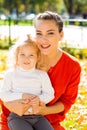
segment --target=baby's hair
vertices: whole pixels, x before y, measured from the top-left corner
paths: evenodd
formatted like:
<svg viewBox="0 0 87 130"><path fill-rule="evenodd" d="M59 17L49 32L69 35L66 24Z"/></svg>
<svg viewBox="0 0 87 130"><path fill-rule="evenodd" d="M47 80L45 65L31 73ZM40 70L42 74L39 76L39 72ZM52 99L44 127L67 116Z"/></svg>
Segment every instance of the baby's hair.
<svg viewBox="0 0 87 130"><path fill-rule="evenodd" d="M38 69L45 70L44 67L43 63L41 59L41 53L36 43L36 39L34 38L30 35L26 35L26 37L22 38L20 38L12 47L11 45L10 51L11 49L10 53L12 57L10 60L11 63L12 61L12 67L16 68L18 65L18 55L20 48L25 47L29 47L27 46L32 47L34 48L37 55L37 59L36 68Z"/></svg>

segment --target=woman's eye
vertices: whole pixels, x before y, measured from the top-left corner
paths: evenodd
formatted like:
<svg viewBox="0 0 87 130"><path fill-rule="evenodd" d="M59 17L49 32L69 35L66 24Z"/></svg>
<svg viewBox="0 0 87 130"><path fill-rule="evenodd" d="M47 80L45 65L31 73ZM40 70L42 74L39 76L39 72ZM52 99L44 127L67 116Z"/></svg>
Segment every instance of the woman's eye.
<svg viewBox="0 0 87 130"><path fill-rule="evenodd" d="M41 36L41 33L36 33L36 35Z"/></svg>
<svg viewBox="0 0 87 130"><path fill-rule="evenodd" d="M49 35L53 35L55 33L51 32L49 33L47 34Z"/></svg>

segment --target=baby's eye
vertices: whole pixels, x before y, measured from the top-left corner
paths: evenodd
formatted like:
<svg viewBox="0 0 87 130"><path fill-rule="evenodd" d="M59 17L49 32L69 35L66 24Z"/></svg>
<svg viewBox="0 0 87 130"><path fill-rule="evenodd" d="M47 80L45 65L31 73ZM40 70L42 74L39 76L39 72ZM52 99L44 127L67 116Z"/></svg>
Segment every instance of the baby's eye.
<svg viewBox="0 0 87 130"><path fill-rule="evenodd" d="M22 53L19 55L24 57L25 55Z"/></svg>
<svg viewBox="0 0 87 130"><path fill-rule="evenodd" d="M28 57L33 58L35 56L32 54Z"/></svg>
<svg viewBox="0 0 87 130"><path fill-rule="evenodd" d="M31 54L30 57L31 55L31 57L35 55Z"/></svg>

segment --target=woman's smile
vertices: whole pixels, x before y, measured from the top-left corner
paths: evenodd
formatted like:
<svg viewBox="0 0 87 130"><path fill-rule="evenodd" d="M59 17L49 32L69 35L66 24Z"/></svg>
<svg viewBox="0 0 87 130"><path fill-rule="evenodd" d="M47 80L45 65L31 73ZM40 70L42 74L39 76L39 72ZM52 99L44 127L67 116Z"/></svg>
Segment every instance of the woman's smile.
<svg viewBox="0 0 87 130"><path fill-rule="evenodd" d="M47 49L52 45L41 45L41 48L46 49Z"/></svg>

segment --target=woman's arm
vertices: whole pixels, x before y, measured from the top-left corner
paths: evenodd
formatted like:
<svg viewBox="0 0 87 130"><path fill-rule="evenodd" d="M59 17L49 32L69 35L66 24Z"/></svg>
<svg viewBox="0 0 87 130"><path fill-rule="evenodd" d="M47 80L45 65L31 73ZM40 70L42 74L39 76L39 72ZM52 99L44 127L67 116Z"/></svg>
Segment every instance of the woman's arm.
<svg viewBox="0 0 87 130"><path fill-rule="evenodd" d="M32 114L28 112L28 110L31 106L31 100L27 98L31 98L37 101L38 100L37 96L32 95L28 94L23 94L23 98L25 99L21 99L12 101L4 102L4 106L12 112L16 113L17 115L22 116L24 114L25 115L26 114L27 115Z"/></svg>
<svg viewBox="0 0 87 130"><path fill-rule="evenodd" d="M5 107L9 109L10 111L15 113L21 116L27 111L30 106L30 104L29 100L21 99L20 100L16 100L7 102L4 102Z"/></svg>
<svg viewBox="0 0 87 130"><path fill-rule="evenodd" d="M50 106L46 106L45 104L41 102L40 105L40 110L38 114L46 115L50 114L54 114L59 113L64 111L64 106L62 102L57 102L54 104Z"/></svg>

